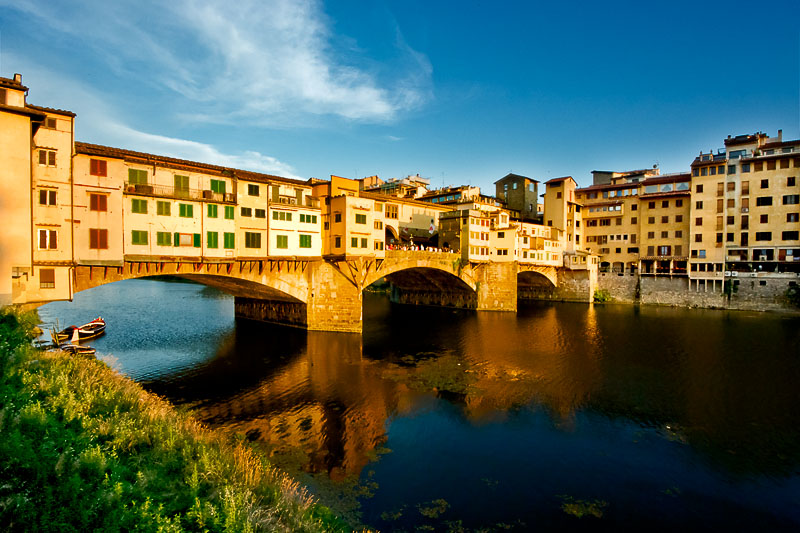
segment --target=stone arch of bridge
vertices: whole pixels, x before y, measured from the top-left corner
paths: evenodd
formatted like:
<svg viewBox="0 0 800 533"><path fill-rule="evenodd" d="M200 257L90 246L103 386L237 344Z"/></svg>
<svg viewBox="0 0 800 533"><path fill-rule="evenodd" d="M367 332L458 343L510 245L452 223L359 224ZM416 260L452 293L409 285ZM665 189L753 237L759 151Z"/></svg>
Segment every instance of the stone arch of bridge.
<svg viewBox="0 0 800 533"><path fill-rule="evenodd" d="M551 289L557 287L557 279L555 269L551 270L543 269L531 269L518 271L517 278L518 285L526 286L525 285L545 287Z"/></svg>
<svg viewBox="0 0 800 533"><path fill-rule="evenodd" d="M131 279L178 277L216 288L234 296L299 303L307 303L309 291L303 282L302 277L289 275L285 272L265 272L263 268L248 269L247 267L232 269L229 273L226 268L216 270L213 266L208 269L205 265L200 267L183 268L173 263L164 268L140 268L127 265L119 267L75 266L74 271L73 293L79 292L110 283Z"/></svg>
<svg viewBox="0 0 800 533"><path fill-rule="evenodd" d="M426 276L429 283L438 287L446 287L458 289L468 289L477 293L477 284L471 270L465 271L454 265L457 261L457 257L453 265L444 265L439 262L421 261L404 261L396 262L387 260L383 263L382 268L367 275L363 284L363 289L384 277L390 279L399 280L405 277L415 276L420 280L419 276Z"/></svg>

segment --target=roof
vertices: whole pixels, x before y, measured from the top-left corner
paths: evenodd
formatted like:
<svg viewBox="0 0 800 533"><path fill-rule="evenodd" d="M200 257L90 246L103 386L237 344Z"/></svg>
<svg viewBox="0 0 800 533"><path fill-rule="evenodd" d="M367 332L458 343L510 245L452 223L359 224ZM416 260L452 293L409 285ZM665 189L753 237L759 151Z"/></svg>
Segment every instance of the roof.
<svg viewBox="0 0 800 533"><path fill-rule="evenodd" d="M374 192L364 191L360 191L359 196L365 198L382 201L396 203L415 205L421 206L427 208L432 208L439 209L443 211L448 211L452 209L450 207L446 207L440 204L429 202L424 202L419 200L399 197Z"/></svg>
<svg viewBox="0 0 800 533"><path fill-rule="evenodd" d="M161 166L229 176L248 181L267 183L275 181L299 185L311 185L310 180L299 180L233 168L152 154L76 141L75 146L76 153L117 159L146 164L155 164Z"/></svg>
<svg viewBox="0 0 800 533"><path fill-rule="evenodd" d="M575 193L580 193L596 191L607 190L616 190L633 188L637 188L640 182L625 182L627 183L615 184L594 185L590 186L576 189Z"/></svg>
<svg viewBox="0 0 800 533"><path fill-rule="evenodd" d="M0 88L7 88L24 91L28 91L28 87L25 86L18 82L13 79L2 77L0 77Z"/></svg>
<svg viewBox="0 0 800 533"><path fill-rule="evenodd" d="M534 182L539 183L539 181L528 177L512 173L510 173L505 176L494 182L495 184L500 183L506 180L513 179L519 179L528 180Z"/></svg>
<svg viewBox="0 0 800 533"><path fill-rule="evenodd" d="M8 105L0 104L0 111L10 112L11 113L30 117L38 121L44 120L47 116L41 112L32 109Z"/></svg>
<svg viewBox="0 0 800 533"><path fill-rule="evenodd" d="M655 177L648 178L638 183L644 185L648 185L664 183L668 183L682 181L687 181L691 180L691 173L676 173L678 174L663 175Z"/></svg>
<svg viewBox="0 0 800 533"><path fill-rule="evenodd" d="M760 148L762 150L772 149L785 147L789 147L794 146L800 144L800 139L789 141L784 141L780 142L776 141L763 144Z"/></svg>
<svg viewBox="0 0 800 533"><path fill-rule="evenodd" d="M734 137L729 137L724 140L724 144L727 146L733 145L750 144L756 142L760 138L764 138L768 136L762 132L758 132L754 134L744 135L738 135Z"/></svg>
<svg viewBox="0 0 800 533"><path fill-rule="evenodd" d="M58 114L66 116L75 117L76 115L75 113L67 110L58 109L45 107L26 103L26 107L39 111L49 113Z"/></svg>
<svg viewBox="0 0 800 533"><path fill-rule="evenodd" d="M571 181L575 182L574 178L571 177L573 176L563 176L565 177L552 178L544 183L549 184L553 183L553 184L561 182L568 180L573 180Z"/></svg>
<svg viewBox="0 0 800 533"><path fill-rule="evenodd" d="M670 191L650 193L644 193L637 196L641 199L645 199L661 197L680 196L690 196L692 192L688 189L684 190L678 191Z"/></svg>

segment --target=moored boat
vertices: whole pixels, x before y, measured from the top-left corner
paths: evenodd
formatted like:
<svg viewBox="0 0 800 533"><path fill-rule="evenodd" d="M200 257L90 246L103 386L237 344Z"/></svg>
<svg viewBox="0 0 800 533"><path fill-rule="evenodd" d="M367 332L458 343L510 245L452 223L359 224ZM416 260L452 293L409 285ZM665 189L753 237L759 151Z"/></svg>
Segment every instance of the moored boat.
<svg viewBox="0 0 800 533"><path fill-rule="evenodd" d="M106 326L106 321L101 317L98 318L81 326L77 326L73 325L53 334L55 344L60 344L65 342L78 343L100 336L104 333Z"/></svg>

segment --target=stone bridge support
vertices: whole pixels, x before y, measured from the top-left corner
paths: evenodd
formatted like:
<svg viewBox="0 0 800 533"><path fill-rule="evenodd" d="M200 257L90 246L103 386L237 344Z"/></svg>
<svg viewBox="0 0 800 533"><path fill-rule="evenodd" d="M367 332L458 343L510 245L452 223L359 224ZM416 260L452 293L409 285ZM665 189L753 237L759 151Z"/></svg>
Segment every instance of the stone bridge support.
<svg viewBox="0 0 800 533"><path fill-rule="evenodd" d="M477 281L476 285L477 293L477 310L505 311L517 311L517 278L518 266L516 262L504 262L502 263L484 263L474 266Z"/></svg>

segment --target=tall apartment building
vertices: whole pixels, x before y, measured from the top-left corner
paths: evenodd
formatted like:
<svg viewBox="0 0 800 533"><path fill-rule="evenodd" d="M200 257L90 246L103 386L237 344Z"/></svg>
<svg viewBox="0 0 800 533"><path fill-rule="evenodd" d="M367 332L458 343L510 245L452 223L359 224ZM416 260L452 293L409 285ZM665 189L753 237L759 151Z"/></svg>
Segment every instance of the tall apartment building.
<svg viewBox="0 0 800 533"><path fill-rule="evenodd" d="M758 282L763 285L770 282L765 273L778 280L800 274L800 140L784 141L781 129L775 138L761 133L731 137L724 140L725 147L714 153L702 153L691 163L693 184L692 227L692 243L690 263L690 277L701 290L718 289L726 272L733 289L747 277L759 277Z"/></svg>
<svg viewBox="0 0 800 533"><path fill-rule="evenodd" d="M545 184L544 224L563 232L564 251L569 254L575 254L582 246L581 236L583 231L582 224L582 207L576 198L577 183L571 176L549 179Z"/></svg>

